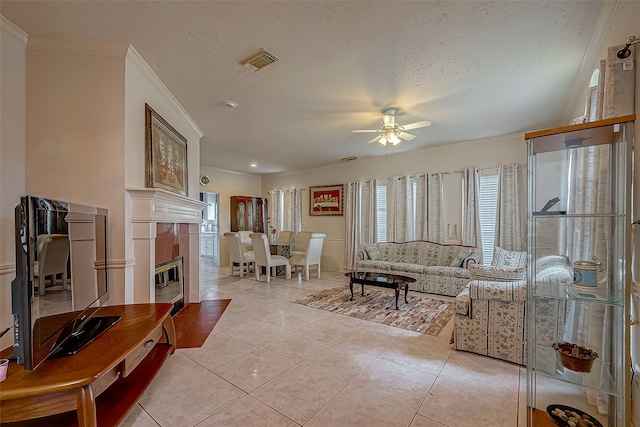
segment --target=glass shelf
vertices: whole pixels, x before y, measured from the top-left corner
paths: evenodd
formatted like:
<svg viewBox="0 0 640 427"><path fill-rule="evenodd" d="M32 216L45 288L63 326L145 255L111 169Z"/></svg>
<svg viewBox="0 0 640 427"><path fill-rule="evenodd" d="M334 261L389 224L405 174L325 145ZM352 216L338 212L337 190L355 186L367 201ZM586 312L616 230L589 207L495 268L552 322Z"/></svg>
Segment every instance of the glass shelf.
<svg viewBox="0 0 640 427"><path fill-rule="evenodd" d="M610 305L620 306L624 304L624 293L621 291L611 291L604 289L592 289L574 286L573 284L561 284L545 282L532 282L532 296L543 298L552 298L592 303L598 303Z"/></svg>

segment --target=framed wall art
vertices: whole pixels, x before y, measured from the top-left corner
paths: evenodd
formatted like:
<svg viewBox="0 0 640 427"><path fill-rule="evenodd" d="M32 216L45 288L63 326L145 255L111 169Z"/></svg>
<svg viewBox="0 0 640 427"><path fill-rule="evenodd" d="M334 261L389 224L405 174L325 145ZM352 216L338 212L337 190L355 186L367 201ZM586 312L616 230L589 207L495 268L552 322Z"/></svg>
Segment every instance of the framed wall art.
<svg viewBox="0 0 640 427"><path fill-rule="evenodd" d="M145 105L146 127L146 160L147 188L161 188L187 196L187 140L146 103Z"/></svg>
<svg viewBox="0 0 640 427"><path fill-rule="evenodd" d="M318 186L310 187L309 199L310 201L310 216L343 216L343 196L344 184L339 185L323 186Z"/></svg>

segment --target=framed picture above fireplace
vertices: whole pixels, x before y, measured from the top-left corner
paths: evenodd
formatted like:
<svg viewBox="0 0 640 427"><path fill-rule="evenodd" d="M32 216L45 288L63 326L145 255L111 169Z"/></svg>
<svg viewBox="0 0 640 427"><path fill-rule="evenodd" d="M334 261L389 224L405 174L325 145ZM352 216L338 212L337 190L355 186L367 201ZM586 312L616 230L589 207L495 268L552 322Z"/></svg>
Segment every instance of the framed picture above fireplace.
<svg viewBox="0 0 640 427"><path fill-rule="evenodd" d="M147 180L146 187L151 188L161 188L187 196L187 140L147 104L145 104L146 128L146 168Z"/></svg>

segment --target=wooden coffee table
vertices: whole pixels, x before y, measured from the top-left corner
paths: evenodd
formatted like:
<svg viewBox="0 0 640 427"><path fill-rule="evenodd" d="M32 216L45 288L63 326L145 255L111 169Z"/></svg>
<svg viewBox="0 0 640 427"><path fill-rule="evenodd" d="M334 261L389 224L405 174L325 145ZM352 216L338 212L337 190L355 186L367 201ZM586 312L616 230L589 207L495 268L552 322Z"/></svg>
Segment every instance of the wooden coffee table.
<svg viewBox="0 0 640 427"><path fill-rule="evenodd" d="M408 303L407 298L408 284L416 281L416 279L409 277L399 275L382 273L360 272L347 272L345 275L350 281L349 285L351 294L350 300L352 301L354 297L353 290L353 283L360 284L362 288L362 297L364 294L364 286L368 285L380 287L391 288L395 289L395 297L396 309L398 309L399 290L404 284L404 295L405 303Z"/></svg>

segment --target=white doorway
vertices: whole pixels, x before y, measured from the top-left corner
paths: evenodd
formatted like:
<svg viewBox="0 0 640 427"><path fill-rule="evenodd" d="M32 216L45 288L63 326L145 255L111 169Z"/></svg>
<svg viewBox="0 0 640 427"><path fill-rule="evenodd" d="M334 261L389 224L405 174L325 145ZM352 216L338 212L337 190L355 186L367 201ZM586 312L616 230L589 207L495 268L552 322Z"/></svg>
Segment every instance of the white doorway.
<svg viewBox="0 0 640 427"><path fill-rule="evenodd" d="M201 232L201 249L200 256L206 258L212 262L214 266L218 267L220 262L219 249L219 194L215 193L200 192L200 200L207 203L207 207L203 210L203 222Z"/></svg>

